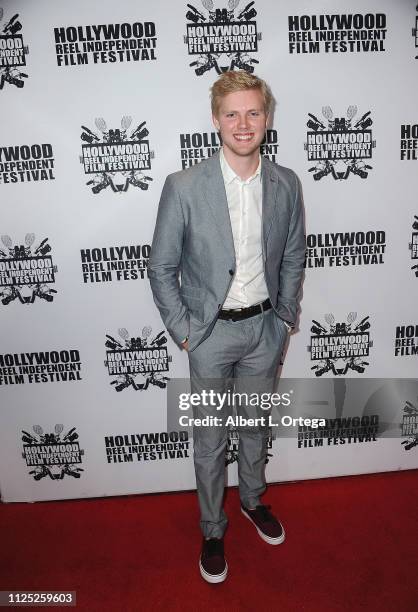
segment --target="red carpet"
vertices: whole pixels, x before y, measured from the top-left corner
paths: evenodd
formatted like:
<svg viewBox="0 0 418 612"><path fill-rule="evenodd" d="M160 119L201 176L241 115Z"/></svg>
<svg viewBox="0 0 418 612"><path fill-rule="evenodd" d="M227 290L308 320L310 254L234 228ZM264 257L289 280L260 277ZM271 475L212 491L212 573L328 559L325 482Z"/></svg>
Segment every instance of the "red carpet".
<svg viewBox="0 0 418 612"><path fill-rule="evenodd" d="M229 572L226 582L210 586L201 579L198 568L200 545L197 500L194 492L186 493L24 504L4 504L0 506L1 564L0 590L77 590L77 610L142 611L210 610L251 611L258 609L285 612L336 612L341 611L398 612L418 610L418 501L417 470L403 472L310 481L270 486L262 501L271 505L283 522L287 537L281 546L270 546L261 540L252 525L240 514L237 489L228 490L226 504L230 524L225 541Z"/></svg>

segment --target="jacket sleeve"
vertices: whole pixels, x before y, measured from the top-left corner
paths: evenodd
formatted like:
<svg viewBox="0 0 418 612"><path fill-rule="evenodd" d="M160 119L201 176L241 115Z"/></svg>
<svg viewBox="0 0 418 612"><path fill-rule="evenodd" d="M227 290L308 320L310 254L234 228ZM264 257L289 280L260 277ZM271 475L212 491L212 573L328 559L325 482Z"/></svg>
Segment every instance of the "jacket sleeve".
<svg viewBox="0 0 418 612"><path fill-rule="evenodd" d="M181 299L178 273L182 255L184 235L184 217L178 192L175 187L173 178L170 174L166 179L160 199L148 267L148 274L154 301L159 311L164 324L175 341L179 344L189 335L189 317L188 312Z"/></svg>
<svg viewBox="0 0 418 612"><path fill-rule="evenodd" d="M298 303L300 296L301 285L304 269L306 242L304 227L302 196L300 181L295 174L295 192L294 203L290 221L288 234L280 268L278 309L280 316L292 325L296 323Z"/></svg>

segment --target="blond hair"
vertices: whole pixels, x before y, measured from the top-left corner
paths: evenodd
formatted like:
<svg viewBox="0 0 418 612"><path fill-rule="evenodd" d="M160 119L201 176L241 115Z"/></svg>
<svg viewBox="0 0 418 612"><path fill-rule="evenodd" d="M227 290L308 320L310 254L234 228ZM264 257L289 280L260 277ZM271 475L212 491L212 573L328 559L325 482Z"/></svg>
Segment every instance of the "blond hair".
<svg viewBox="0 0 418 612"><path fill-rule="evenodd" d="M264 110L267 115L269 113L273 98L270 88L264 80L254 75L244 71L227 71L218 78L210 89L211 93L211 105L212 113L216 118L218 115L220 102L222 98L231 93L246 90L259 90L262 95L264 103Z"/></svg>

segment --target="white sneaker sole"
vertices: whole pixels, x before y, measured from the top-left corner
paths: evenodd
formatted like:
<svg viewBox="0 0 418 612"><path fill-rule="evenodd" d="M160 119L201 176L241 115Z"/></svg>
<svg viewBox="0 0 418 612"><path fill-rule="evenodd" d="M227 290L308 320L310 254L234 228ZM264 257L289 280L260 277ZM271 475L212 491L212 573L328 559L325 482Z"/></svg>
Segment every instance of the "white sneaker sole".
<svg viewBox="0 0 418 612"><path fill-rule="evenodd" d="M241 511L244 516L255 526L257 531L259 535L263 540L269 544L274 545L278 545L284 542L285 538L285 532L282 525L282 528L283 531L281 536L277 538L273 538L263 533L249 515L241 508Z"/></svg>
<svg viewBox="0 0 418 612"><path fill-rule="evenodd" d="M205 571L202 565L200 559L199 561L199 566L201 575L204 580L208 582L213 584L216 583L220 583L224 581L226 579L228 571L228 565L226 561L225 564L226 562L225 570L221 573L223 574L212 575Z"/></svg>

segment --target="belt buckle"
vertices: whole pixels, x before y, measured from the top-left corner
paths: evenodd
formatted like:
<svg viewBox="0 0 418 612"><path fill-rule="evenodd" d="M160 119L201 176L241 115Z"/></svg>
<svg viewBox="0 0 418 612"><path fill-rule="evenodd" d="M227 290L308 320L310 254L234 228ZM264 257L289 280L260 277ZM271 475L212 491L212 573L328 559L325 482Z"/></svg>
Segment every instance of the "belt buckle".
<svg viewBox="0 0 418 612"><path fill-rule="evenodd" d="M235 318L235 316L233 315L237 314L237 315L241 313L245 309L241 308L238 308L240 309L230 309L231 315L229 316L231 316L230 320L233 322L240 320L239 318Z"/></svg>
<svg viewBox="0 0 418 612"><path fill-rule="evenodd" d="M239 320L239 318L237 318L233 315L236 314L240 314L243 310L243 308L239 308L241 309L232 309L231 315L231 319L229 319L233 322L235 322Z"/></svg>

